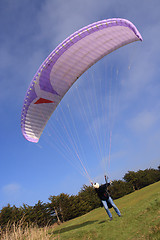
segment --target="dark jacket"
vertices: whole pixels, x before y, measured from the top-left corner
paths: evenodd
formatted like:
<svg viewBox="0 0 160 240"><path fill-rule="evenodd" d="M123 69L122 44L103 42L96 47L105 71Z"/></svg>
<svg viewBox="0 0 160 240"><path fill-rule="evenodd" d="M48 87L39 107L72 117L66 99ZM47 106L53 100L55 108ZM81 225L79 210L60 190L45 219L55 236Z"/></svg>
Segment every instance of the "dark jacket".
<svg viewBox="0 0 160 240"><path fill-rule="evenodd" d="M107 201L110 195L109 194L108 189L107 189L110 184L111 183L108 183L100 185L100 187L99 188L95 188L96 193L97 193L99 198L102 200Z"/></svg>

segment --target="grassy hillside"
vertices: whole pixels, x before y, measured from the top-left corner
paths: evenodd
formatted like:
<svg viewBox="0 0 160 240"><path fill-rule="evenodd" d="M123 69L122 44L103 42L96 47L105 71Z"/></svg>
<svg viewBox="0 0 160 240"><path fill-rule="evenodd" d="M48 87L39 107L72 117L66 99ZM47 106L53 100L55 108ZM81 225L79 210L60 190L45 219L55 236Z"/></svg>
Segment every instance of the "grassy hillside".
<svg viewBox="0 0 160 240"><path fill-rule="evenodd" d="M1 235L0 240L47 240L51 239L56 240L97 240L152 240L160 240L160 181L147 187L123 197L115 201L123 216L119 218L116 214L112 208L111 211L114 219L110 222L108 216L103 208L96 209L92 211L85 215L62 224L56 227L55 226L51 227L40 228L34 227L27 227L24 229L19 223L17 226L13 225L12 229L9 228Z"/></svg>
<svg viewBox="0 0 160 240"><path fill-rule="evenodd" d="M108 216L103 208L96 209L85 215L62 224L54 229L50 229L49 233L50 235L50 239L61 240L65 239L76 240L80 239L82 240L93 239L91 240L97 239L102 240L104 239L111 240L128 240L149 239L160 240L160 181L135 192L121 198L122 199L114 200L123 215L120 219L112 208L111 211L114 219L110 222Z"/></svg>

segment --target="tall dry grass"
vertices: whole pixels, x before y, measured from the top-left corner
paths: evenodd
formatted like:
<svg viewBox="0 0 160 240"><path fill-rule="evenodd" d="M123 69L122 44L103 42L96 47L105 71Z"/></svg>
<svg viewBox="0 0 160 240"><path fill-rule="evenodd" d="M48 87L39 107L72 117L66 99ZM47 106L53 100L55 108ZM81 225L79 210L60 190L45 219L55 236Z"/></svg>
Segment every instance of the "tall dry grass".
<svg viewBox="0 0 160 240"><path fill-rule="evenodd" d="M53 233L52 235L53 227L54 226L50 227L48 226L41 228L40 228L34 225L35 226L24 226L21 222L17 224L11 224L13 225L8 224L5 230L0 229L0 239L3 240L48 240L52 239L55 240L59 240L60 238L59 236L54 237Z"/></svg>

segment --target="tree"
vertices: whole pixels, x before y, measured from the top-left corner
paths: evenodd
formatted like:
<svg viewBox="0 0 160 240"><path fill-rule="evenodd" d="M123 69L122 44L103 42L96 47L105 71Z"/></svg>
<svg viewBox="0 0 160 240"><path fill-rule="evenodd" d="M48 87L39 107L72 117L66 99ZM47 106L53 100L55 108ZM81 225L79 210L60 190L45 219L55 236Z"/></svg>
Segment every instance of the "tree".
<svg viewBox="0 0 160 240"><path fill-rule="evenodd" d="M48 204L41 202L43 201L38 201L37 205L36 203L32 210L33 217L34 221L39 227L43 227L47 225L52 221L52 217L48 208Z"/></svg>
<svg viewBox="0 0 160 240"><path fill-rule="evenodd" d="M11 206L9 203L5 208L4 206L0 212L0 225L2 229L6 227L8 223L9 224L12 225L14 222L15 224L22 219L23 215L23 210L22 212L20 208L17 208L14 204L11 208Z"/></svg>
<svg viewBox="0 0 160 240"><path fill-rule="evenodd" d="M139 189L138 181L137 176L137 174L133 171L127 171L129 172L125 174L123 178L124 180L132 185L134 191Z"/></svg>
<svg viewBox="0 0 160 240"><path fill-rule="evenodd" d="M111 186L109 186L109 192L110 192L113 199L116 199L121 197L132 192L133 192L133 185L132 187L131 183L122 181L122 180L118 180L113 181L113 182Z"/></svg>
<svg viewBox="0 0 160 240"><path fill-rule="evenodd" d="M55 195L51 196L50 195L49 200L52 202L50 203L49 204L49 208L53 215L55 215L57 219L57 222L58 224L62 222L61 221L59 214L60 215L59 211L58 200L58 196L53 196Z"/></svg>
<svg viewBox="0 0 160 240"><path fill-rule="evenodd" d="M101 204L99 197L98 199L97 193L96 193L94 188L90 186L84 185L83 186L83 187L78 194L78 196L82 198L85 203L85 210L86 208L85 212L88 212L95 208L100 207L100 202Z"/></svg>
<svg viewBox="0 0 160 240"><path fill-rule="evenodd" d="M134 190L137 190L149 185L160 180L160 171L155 169L149 168L151 169L140 170L136 172L130 171L129 172L125 174L124 179L127 182L131 184L132 184Z"/></svg>
<svg viewBox="0 0 160 240"><path fill-rule="evenodd" d="M71 216L72 214L70 210L70 209L72 205L71 201L70 200L70 196L67 194L61 193L58 197L58 205L59 209L58 209L61 216L62 221L66 221L72 218Z"/></svg>

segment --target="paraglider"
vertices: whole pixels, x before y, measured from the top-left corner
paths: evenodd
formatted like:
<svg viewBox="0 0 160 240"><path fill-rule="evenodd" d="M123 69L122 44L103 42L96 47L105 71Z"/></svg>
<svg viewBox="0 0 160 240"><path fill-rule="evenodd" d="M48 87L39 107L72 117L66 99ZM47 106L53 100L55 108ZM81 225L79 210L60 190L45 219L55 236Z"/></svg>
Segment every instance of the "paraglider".
<svg viewBox="0 0 160 240"><path fill-rule="evenodd" d="M99 183L92 184L94 183L92 181L91 183L95 190L103 205L110 219L111 222L112 218L112 215L109 209L113 207L118 216L121 217L121 214L119 210L113 201L110 195L108 190L108 186L112 184L112 181L109 182L109 184L105 175L105 184L99 185Z"/></svg>
<svg viewBox="0 0 160 240"><path fill-rule="evenodd" d="M21 118L21 127L24 137L29 141L34 142L38 142L45 126L50 117L65 94L79 77L89 68L106 55L123 46L138 40L142 41L142 37L134 25L128 20L117 18L112 18L114 19L103 20L89 25L77 31L67 38L53 50L40 67L32 80L25 97Z"/></svg>

